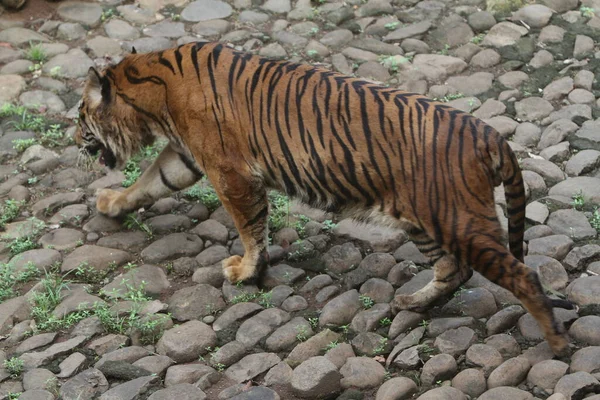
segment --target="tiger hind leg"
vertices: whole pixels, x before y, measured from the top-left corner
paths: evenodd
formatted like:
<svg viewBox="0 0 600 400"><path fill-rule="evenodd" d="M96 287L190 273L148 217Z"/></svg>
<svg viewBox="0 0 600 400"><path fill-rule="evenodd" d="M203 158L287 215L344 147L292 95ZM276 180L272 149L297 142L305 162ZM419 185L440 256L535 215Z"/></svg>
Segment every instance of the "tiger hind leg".
<svg viewBox="0 0 600 400"><path fill-rule="evenodd" d="M472 276L472 270L467 267L461 267L453 255L447 253L437 245L438 244L423 231L415 228L408 231L411 238L420 251L425 255L434 261L434 278L424 287L415 293L408 295L397 295L392 302L392 312L396 313L400 310L423 311L431 306L431 304L441 297L452 293Z"/></svg>
<svg viewBox="0 0 600 400"><path fill-rule="evenodd" d="M535 318L543 332L546 339L554 353L559 356L563 356L569 353L568 341L564 332L564 328L560 326L553 313L553 301L545 295L537 273L514 257L499 241L495 241L487 236L481 236L476 240L471 240L470 248L465 241L462 245L464 253L468 255L470 263L476 270L489 280L510 291L518 298L530 314Z"/></svg>

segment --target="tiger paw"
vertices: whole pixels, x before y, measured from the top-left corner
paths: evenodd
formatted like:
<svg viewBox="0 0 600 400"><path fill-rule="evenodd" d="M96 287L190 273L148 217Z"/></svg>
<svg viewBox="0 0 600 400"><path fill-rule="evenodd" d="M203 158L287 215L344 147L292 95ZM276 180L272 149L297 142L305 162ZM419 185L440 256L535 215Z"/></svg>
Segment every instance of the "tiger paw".
<svg viewBox="0 0 600 400"><path fill-rule="evenodd" d="M121 215L127 211L127 204L126 197L120 192L114 190L108 189L102 189L97 192L96 209L97 207L98 212L109 217L116 217Z"/></svg>
<svg viewBox="0 0 600 400"><path fill-rule="evenodd" d="M235 284L246 280L254 276L255 266L251 266L244 263L244 259L240 255L235 255L230 257L222 262L223 272L224 276L230 283Z"/></svg>
<svg viewBox="0 0 600 400"><path fill-rule="evenodd" d="M397 295L390 304L391 310L394 315L403 310L405 310L417 312L421 312L426 310L428 308L418 303L413 295Z"/></svg>

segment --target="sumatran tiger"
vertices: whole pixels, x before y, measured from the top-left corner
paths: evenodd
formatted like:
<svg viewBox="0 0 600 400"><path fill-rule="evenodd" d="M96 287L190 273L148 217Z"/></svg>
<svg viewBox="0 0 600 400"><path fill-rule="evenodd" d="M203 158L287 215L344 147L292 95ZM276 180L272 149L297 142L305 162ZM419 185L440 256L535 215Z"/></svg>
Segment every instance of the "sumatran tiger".
<svg viewBox="0 0 600 400"><path fill-rule="evenodd" d="M238 51L218 43L190 43L171 49L144 54L131 54L100 72L90 67L79 111L79 128L75 138L86 154L99 154L99 161L112 169L121 167L141 146L151 144L156 137L168 138L168 145L134 185L123 191L104 189L97 193L97 211L113 218L190 186L206 174L223 205L233 219L245 250L244 256L232 256L222 262L224 276L232 283L257 277L268 262L267 243L268 189L280 190L312 206L358 218L368 218L404 229L421 252L434 262L434 279L415 294L396 296L391 304L394 314L403 309L424 309L441 296L449 294L472 276L471 266L491 281L511 291L536 319L553 351L559 356L568 353L568 341L553 314L553 306L570 308L571 303L546 297L536 272L524 264L523 244L526 199L522 175L514 151L497 131L471 115L425 97L301 63L272 60ZM495 208L494 187L503 183L506 196L510 252L502 242L503 232Z"/></svg>

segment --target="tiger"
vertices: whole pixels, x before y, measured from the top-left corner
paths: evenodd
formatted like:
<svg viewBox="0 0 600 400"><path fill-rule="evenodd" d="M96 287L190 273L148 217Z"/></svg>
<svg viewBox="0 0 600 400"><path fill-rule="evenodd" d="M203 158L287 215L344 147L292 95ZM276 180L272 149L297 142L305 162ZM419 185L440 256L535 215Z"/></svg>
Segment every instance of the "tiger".
<svg viewBox="0 0 600 400"><path fill-rule="evenodd" d="M134 184L123 191L102 188L96 195L97 212L115 218L185 188L206 177L233 221L244 248L243 256L234 255L222 261L223 276L231 283L248 282L261 277L269 263L268 242L268 190L278 190L313 207L362 220L370 220L404 230L420 251L432 261L434 277L426 286L412 294L396 295L389 305L394 316L401 310L425 310L441 297L449 295L472 276L474 269L492 282L512 292L537 321L554 353L560 356L569 352L569 339L553 313L553 307L573 308L570 302L546 296L536 271L524 264L525 187L518 161L508 142L489 125L470 114L423 96L305 63L271 59L238 50L218 42L195 42L164 50L139 54L135 51L101 70L90 67L83 90L75 139L84 154L98 156L99 162L110 169L121 168L136 151L162 137L168 144ZM495 206L494 188L503 183L508 221L508 250Z"/></svg>

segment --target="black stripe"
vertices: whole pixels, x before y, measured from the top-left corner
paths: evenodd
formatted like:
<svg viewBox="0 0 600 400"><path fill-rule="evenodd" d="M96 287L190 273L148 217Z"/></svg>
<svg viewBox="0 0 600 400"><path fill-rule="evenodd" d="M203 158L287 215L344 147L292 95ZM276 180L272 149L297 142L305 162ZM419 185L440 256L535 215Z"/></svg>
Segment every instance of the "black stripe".
<svg viewBox="0 0 600 400"><path fill-rule="evenodd" d="M163 168L159 168L160 177L163 184L172 191L175 192L181 190L181 189L172 184L167 178L164 173L162 169Z"/></svg>
<svg viewBox="0 0 600 400"><path fill-rule="evenodd" d="M159 63L165 66L171 70L174 75L176 74L175 70L173 66L170 61L163 57L163 53L161 51L159 54Z"/></svg>
<svg viewBox="0 0 600 400"><path fill-rule="evenodd" d="M180 159L183 163L190 171L194 173L195 176L199 179L201 179L204 175L202 171L196 166L195 162L191 160L184 155L180 153L178 153Z"/></svg>
<svg viewBox="0 0 600 400"><path fill-rule="evenodd" d="M180 52L180 48L184 45L177 47L174 53L175 55L176 60L180 73L183 76L184 75L182 67L182 55Z"/></svg>
<svg viewBox="0 0 600 400"><path fill-rule="evenodd" d="M254 225L267 216L268 212L268 206L265 206L251 219L244 225L244 228Z"/></svg>

